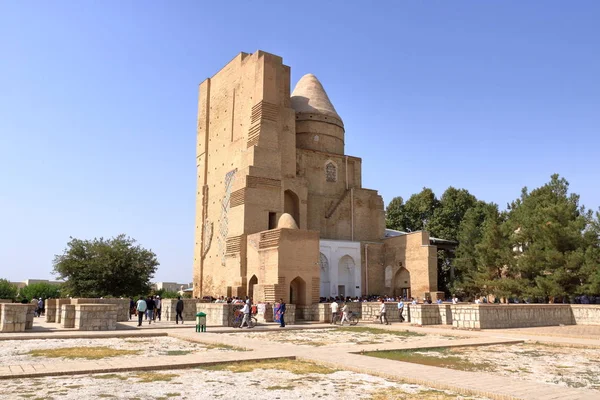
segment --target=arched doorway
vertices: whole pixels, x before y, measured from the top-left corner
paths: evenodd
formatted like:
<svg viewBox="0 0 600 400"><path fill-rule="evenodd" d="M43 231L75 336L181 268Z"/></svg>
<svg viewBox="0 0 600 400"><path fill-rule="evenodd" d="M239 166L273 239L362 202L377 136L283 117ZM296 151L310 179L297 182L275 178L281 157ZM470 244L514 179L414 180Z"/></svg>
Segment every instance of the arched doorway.
<svg viewBox="0 0 600 400"><path fill-rule="evenodd" d="M396 273L394 279L394 296L399 296L409 298L411 297L410 288L410 273L406 268L402 267Z"/></svg>
<svg viewBox="0 0 600 400"><path fill-rule="evenodd" d="M295 304L296 306L301 305L306 305L306 298L305 294L306 290L306 285L304 279L297 277L291 281L290 286L290 299L289 304Z"/></svg>
<svg viewBox="0 0 600 400"><path fill-rule="evenodd" d="M329 262L326 256L322 253L320 253L320 297L330 297L330 273Z"/></svg>
<svg viewBox="0 0 600 400"><path fill-rule="evenodd" d="M286 190L284 193L284 212L290 214L294 219L299 228L303 228L300 226L299 213L299 198L294 192L290 190Z"/></svg>
<svg viewBox="0 0 600 400"><path fill-rule="evenodd" d="M355 263L352 257L345 255L340 260L338 264L338 295L342 297L355 296Z"/></svg>
<svg viewBox="0 0 600 400"><path fill-rule="evenodd" d="M254 297L254 285L258 284L258 280L255 274L250 279L248 283L248 295L252 300Z"/></svg>

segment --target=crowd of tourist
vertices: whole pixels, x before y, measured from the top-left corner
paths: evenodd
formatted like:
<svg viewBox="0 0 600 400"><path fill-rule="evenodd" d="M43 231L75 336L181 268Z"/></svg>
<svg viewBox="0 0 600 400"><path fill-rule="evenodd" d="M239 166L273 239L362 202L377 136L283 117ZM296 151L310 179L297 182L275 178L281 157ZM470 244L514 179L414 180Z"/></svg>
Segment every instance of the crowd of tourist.
<svg viewBox="0 0 600 400"><path fill-rule="evenodd" d="M162 311L162 301L159 295L147 296L145 299L142 295L137 301L134 301L133 297L130 297L129 312L129 319L131 320L134 315L138 317L138 327L141 326L143 321L147 320L149 325L152 322L161 321ZM184 320L182 315L184 308L184 303L180 296L178 296L175 309L176 313L176 325L181 320L182 325Z"/></svg>

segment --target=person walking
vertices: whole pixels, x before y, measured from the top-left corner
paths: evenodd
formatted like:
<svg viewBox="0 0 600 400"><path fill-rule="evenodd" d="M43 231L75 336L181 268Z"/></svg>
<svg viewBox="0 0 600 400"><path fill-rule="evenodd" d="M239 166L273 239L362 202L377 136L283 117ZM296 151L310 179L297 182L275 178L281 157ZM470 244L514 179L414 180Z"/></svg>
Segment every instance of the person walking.
<svg viewBox="0 0 600 400"><path fill-rule="evenodd" d="M41 316L44 314L44 300L40 297L38 300L38 316L42 317Z"/></svg>
<svg viewBox="0 0 600 400"><path fill-rule="evenodd" d="M386 314L386 309L385 300L383 299L381 299L380 314L380 320L381 324L384 324L384 319L386 325L390 325L389 324Z"/></svg>
<svg viewBox="0 0 600 400"><path fill-rule="evenodd" d="M240 328L243 328L245 323L246 324L248 329L251 328L250 323L251 308L250 305L250 299L247 299L242 310L243 315L243 319L241 323Z"/></svg>
<svg viewBox="0 0 600 400"><path fill-rule="evenodd" d="M339 305L335 300L335 298L331 304L331 310L332 314L331 319L331 324L335 324L336 321L338 317L338 311Z"/></svg>
<svg viewBox="0 0 600 400"><path fill-rule="evenodd" d="M343 326L345 321L349 321L348 315L348 311L349 311L347 303L344 303L344 304L341 311L342 311L341 327L342 326Z"/></svg>
<svg viewBox="0 0 600 400"><path fill-rule="evenodd" d="M402 324L405 320L403 316L404 303L401 298L398 298L398 303L397 308L398 306L399 319Z"/></svg>
<svg viewBox="0 0 600 400"><path fill-rule="evenodd" d="M136 307L138 319L138 327L142 326L142 322L146 311L147 310L147 306L146 302L143 297L140 297L136 304Z"/></svg>
<svg viewBox="0 0 600 400"><path fill-rule="evenodd" d="M129 312L129 320L133 319L132 318L132 315L135 315L136 311L136 303L133 299L133 297L130 297Z"/></svg>
<svg viewBox="0 0 600 400"><path fill-rule="evenodd" d="M34 309L34 315L35 317L39 317L38 311L39 312L38 304L39 300L36 298L34 298L31 300L31 304L33 304L35 308Z"/></svg>
<svg viewBox="0 0 600 400"><path fill-rule="evenodd" d="M150 295L146 301L147 305L147 317L149 324L150 325L153 319L154 315L155 302L151 296Z"/></svg>
<svg viewBox="0 0 600 400"><path fill-rule="evenodd" d="M176 324L178 324L178 320L181 319L181 322L183 325L184 321L182 315L182 313L184 309L184 303L180 296L177 297L178 300L176 304Z"/></svg>
<svg viewBox="0 0 600 400"><path fill-rule="evenodd" d="M280 327L283 328L285 327L285 318L284 320L286 309L286 305L283 299L281 297L280 299L279 311L280 319Z"/></svg>
<svg viewBox="0 0 600 400"><path fill-rule="evenodd" d="M157 295L155 301L155 322L158 317L158 321L161 321L161 310L162 302L160 296Z"/></svg>

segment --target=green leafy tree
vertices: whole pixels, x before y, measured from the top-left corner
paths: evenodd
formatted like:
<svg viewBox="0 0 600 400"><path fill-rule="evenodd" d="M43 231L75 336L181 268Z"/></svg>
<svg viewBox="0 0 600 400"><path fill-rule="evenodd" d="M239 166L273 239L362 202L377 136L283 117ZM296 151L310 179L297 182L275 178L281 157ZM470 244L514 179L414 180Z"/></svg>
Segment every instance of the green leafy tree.
<svg viewBox="0 0 600 400"><path fill-rule="evenodd" d="M477 199L465 189L457 189L450 186L443 194L433 211L433 214L426 228L433 236L449 240L457 240L460 225L467 211L475 206Z"/></svg>
<svg viewBox="0 0 600 400"><path fill-rule="evenodd" d="M0 279L0 299L8 299L15 300L17 296L18 291L17 286L13 284L9 281L5 279Z"/></svg>
<svg viewBox="0 0 600 400"><path fill-rule="evenodd" d="M432 190L428 188L424 188L419 194L413 194L404 205L403 210L405 214L404 224L405 224L403 231L411 232L423 230L427 230L436 208L439 206L439 202Z"/></svg>
<svg viewBox="0 0 600 400"><path fill-rule="evenodd" d="M54 271L60 278L65 280L64 289L66 295L81 297L89 297L130 296L142 293L150 293L150 282L159 264L154 253L136 244L136 240L122 235L109 239L103 239L83 240L71 238L63 254L55 256L54 263Z"/></svg>
<svg viewBox="0 0 600 400"><path fill-rule="evenodd" d="M475 279L474 275L477 270L479 262L479 253L475 247L481 243L483 236L483 225L489 212L488 208L493 207L493 205L489 205L484 202L479 201L470 209L466 211L464 217L459 226L457 235L458 245L451 273L452 291L463 296L465 295L470 296L475 295L478 288L475 283Z"/></svg>
<svg viewBox="0 0 600 400"><path fill-rule="evenodd" d="M530 192L524 188L520 197L510 205L507 226L511 233L511 245L515 251L515 260L512 267L514 275L518 278L518 291L521 296L543 299L560 297L583 293L589 286L586 274L597 260L597 236L593 239L593 233L587 235L586 231L593 232L594 228L591 211L586 212L584 207L579 205L579 195L568 192L569 185L567 181L555 174L547 184Z"/></svg>
<svg viewBox="0 0 600 400"><path fill-rule="evenodd" d="M406 215L404 209L404 203L403 198L398 196L393 198L388 205L386 209L386 227L390 229L399 230L404 231L408 225Z"/></svg>
<svg viewBox="0 0 600 400"><path fill-rule="evenodd" d="M53 298L59 298L61 294L61 285L46 283L48 282L41 282L37 283L33 283L22 288L19 292L19 299L25 299L30 302L34 298L40 298L44 299Z"/></svg>

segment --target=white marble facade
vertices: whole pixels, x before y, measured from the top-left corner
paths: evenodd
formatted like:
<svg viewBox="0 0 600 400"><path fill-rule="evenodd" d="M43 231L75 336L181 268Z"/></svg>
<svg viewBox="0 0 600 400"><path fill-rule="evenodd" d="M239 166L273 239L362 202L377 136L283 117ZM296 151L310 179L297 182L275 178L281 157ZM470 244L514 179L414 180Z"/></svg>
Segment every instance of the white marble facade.
<svg viewBox="0 0 600 400"><path fill-rule="evenodd" d="M321 280L320 293L320 297L330 297L341 296L348 297L361 296L361 259L360 242L333 240L320 240L320 282Z"/></svg>

